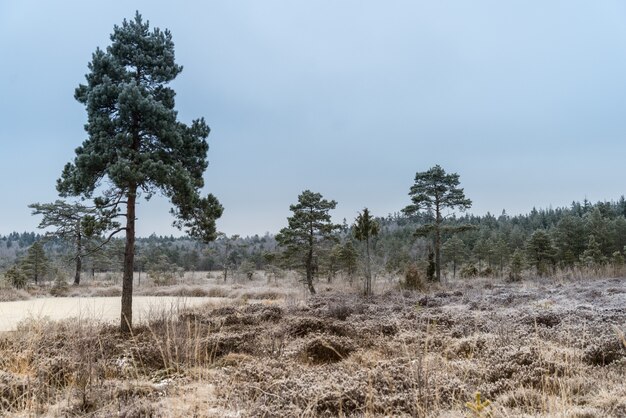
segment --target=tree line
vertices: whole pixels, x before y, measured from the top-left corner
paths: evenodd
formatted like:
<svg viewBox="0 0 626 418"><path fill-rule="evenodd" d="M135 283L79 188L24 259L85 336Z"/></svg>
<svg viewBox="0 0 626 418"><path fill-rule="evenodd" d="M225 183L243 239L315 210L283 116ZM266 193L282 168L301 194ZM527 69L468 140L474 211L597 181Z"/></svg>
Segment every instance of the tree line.
<svg viewBox="0 0 626 418"><path fill-rule="evenodd" d="M626 244L626 199L622 197L616 201L592 203L586 200L562 208L532 209L529 213L511 216L504 211L500 214L450 216L442 222L441 273L443 278L485 276L518 279L524 274L548 276L561 272L579 270L590 274L606 266L619 272L624 263L624 248ZM437 280L430 258L434 250L432 237L414 234L423 230L437 215L428 212L412 214L400 211L383 217L373 217L366 208L357 217L352 225L345 221L334 226L327 240L316 239L316 247L311 263L311 282L338 280L359 280L366 276L403 275L412 266L416 266L425 279ZM246 275L255 270L273 270L301 269L305 275L306 260L301 258L306 253L280 245L275 234L247 237L220 235L214 242L206 243L186 237L156 236L137 238L135 272L163 272L221 270L226 281L238 274ZM0 264L5 271L18 260L26 259L33 243L42 242L48 263L42 263L45 278L49 279L55 268L45 268L55 261L72 260L72 243L56 238L44 239L45 235L29 232L15 233L0 237ZM114 239L100 251L86 257L81 270L89 278L96 272L120 271L124 253L122 240ZM26 281L35 282L35 276L30 267L25 267ZM370 228L369 236L363 233Z"/></svg>

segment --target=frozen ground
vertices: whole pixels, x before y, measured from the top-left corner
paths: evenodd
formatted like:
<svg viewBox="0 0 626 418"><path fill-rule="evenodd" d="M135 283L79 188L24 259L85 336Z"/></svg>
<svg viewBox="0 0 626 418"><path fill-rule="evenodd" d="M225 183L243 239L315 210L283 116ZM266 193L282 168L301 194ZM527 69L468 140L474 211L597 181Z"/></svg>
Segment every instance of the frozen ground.
<svg viewBox="0 0 626 418"><path fill-rule="evenodd" d="M132 338L120 334L116 327L70 321L55 323L44 321L29 323L18 331L0 338L0 415L88 416L305 417L367 416L422 417L626 417L626 279L566 281L538 280L509 284L486 279L462 281L443 286L433 286L425 292L389 291L369 299L320 287L321 294L308 300L210 306L204 305L172 315L152 315L147 325L137 327ZM491 404L478 416L470 408L477 392Z"/></svg>

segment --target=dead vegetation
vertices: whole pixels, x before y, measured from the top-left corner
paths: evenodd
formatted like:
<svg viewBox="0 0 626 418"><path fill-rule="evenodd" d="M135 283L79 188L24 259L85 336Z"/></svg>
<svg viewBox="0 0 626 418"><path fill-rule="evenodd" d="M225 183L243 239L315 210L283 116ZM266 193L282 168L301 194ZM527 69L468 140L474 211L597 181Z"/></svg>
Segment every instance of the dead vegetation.
<svg viewBox="0 0 626 418"><path fill-rule="evenodd" d="M199 308L177 314L155 314L148 325L137 327L131 339L123 338L113 326L74 320L59 322L26 322L15 332L0 336L0 414L63 416L217 416L468 416L471 412L466 405L477 392L492 403L486 409L494 416L598 416L617 417L626 415L626 348L622 339L626 324L626 285L618 279L583 282L527 282L507 284L475 280L418 292L396 291L365 299L351 294L331 293L300 303L270 302Z"/></svg>

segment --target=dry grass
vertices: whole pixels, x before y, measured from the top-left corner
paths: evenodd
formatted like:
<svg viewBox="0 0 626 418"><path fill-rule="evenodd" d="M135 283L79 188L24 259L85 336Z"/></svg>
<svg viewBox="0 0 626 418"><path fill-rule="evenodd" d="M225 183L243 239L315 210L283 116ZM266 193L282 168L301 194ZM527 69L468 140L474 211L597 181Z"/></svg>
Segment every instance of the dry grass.
<svg viewBox="0 0 626 418"><path fill-rule="evenodd" d="M20 289L16 289L12 287L7 286L5 287L0 287L0 302L9 302L14 301L27 300L31 298L31 295L25 290Z"/></svg>
<svg viewBox="0 0 626 418"><path fill-rule="evenodd" d="M126 338L109 325L77 321L53 322L24 322L18 331L0 337L0 415L31 416L204 416L208 417L243 416L283 417L288 416L472 416L465 403L473 401L476 391L492 403L486 410L494 416L517 417L542 416L583 417L600 416L615 417L626 416L626 347L622 336L626 328L626 287L622 280L571 281L553 280L507 284L481 279L433 287L421 293L393 290L369 299L320 287L322 295L305 301L283 297L296 290L246 283L230 286L211 284L235 300L258 299L264 294L281 300L184 310L154 311L148 325L136 327L133 337ZM182 293L205 292L200 284L170 288Z"/></svg>

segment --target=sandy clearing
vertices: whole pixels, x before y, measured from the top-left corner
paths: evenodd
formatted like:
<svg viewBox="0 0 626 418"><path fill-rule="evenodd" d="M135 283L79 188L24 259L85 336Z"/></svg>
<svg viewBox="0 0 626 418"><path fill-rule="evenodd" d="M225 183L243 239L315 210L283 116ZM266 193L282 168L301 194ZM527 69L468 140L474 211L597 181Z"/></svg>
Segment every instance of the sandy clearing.
<svg viewBox="0 0 626 418"><path fill-rule="evenodd" d="M120 319L121 303L121 297L61 297L57 298L42 298L22 301L6 302L0 303L0 332L14 330L19 322L29 318L46 318L57 320L76 317L116 323ZM167 297L145 296L133 296L133 323L139 323L149 315L158 312L176 312L183 308L197 306L206 303L222 303L226 299L214 297Z"/></svg>

